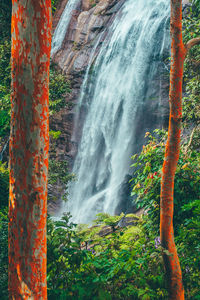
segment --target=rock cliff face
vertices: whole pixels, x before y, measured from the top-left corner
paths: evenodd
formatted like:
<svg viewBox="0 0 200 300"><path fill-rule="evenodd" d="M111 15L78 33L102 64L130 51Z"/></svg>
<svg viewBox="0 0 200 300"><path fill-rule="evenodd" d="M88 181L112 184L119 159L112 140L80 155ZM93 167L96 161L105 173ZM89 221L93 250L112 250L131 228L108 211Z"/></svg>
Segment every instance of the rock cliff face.
<svg viewBox="0 0 200 300"><path fill-rule="evenodd" d="M56 141L54 149L50 146L50 157L52 156L52 152L56 151L56 159L63 161L68 161L70 170L72 167L73 161L77 151L77 144L81 134L79 134L77 140L71 142L71 138L73 129L73 125L75 110L75 106L79 97L80 89L83 79L91 54L94 45L99 37L100 33L111 24L117 11L118 11L125 0L103 0L99 1L83 0L78 3L76 10L73 10L70 23L64 40L61 49L53 56L52 60L62 71L71 84L71 93L67 94L66 97L66 106L50 118L50 128L53 130L57 130L61 131L61 135ZM58 209L62 201L61 198L65 188L58 184L55 187L49 186L49 194L51 199L56 198L56 201L51 201L49 208L49 212L51 213ZM53 19L53 32L55 29L68 0L64 0L59 2L56 12ZM99 42L94 55L94 60L100 48L101 44L106 37L106 32ZM80 127L83 122L84 116L83 114L80 121L79 119Z"/></svg>
<svg viewBox="0 0 200 300"><path fill-rule="evenodd" d="M88 0L82 0L78 5L76 11L75 9L72 13L70 24L67 33L63 42L62 49L56 53L53 59L66 74L70 74L83 72L87 66L89 57L93 46L99 34L104 28L108 27L112 20L115 14L119 9L124 1L110 0L102 0L96 3L96 2ZM62 15L63 5L62 5L55 15L55 25L58 20L58 16ZM67 3L64 0L63 3Z"/></svg>
<svg viewBox="0 0 200 300"><path fill-rule="evenodd" d="M65 73L67 78L70 80L72 91L66 97L66 103L72 104L70 110L67 106L52 117L50 121L50 125L53 130L60 130L61 134L56 143L56 154L59 159L68 160L71 167L77 149L76 141L72 143L71 140L75 108L80 91L80 87L83 80L83 77L86 70L92 49L102 30L108 26L112 21L115 14L122 5L124 0L118 1L103 0L97 3L87 0L83 0L79 4L76 10L74 10L71 19L67 33L63 42L62 47L53 57L53 60L61 70ZM60 4L54 17L53 28L55 29L67 1L63 0ZM102 41L100 41L95 54L98 53ZM101 39L105 38L106 33Z"/></svg>

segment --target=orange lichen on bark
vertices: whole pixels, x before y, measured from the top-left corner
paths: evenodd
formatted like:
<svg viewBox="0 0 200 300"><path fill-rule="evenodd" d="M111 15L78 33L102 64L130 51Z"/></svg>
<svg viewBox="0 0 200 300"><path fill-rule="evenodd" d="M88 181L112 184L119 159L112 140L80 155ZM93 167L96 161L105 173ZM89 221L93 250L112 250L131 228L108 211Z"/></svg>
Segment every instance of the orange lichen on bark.
<svg viewBox="0 0 200 300"><path fill-rule="evenodd" d="M12 0L12 22L11 26L12 38L11 60L12 70L11 121L10 146L10 185L9 210L9 299L47 299L46 266L46 226L47 204L47 182L48 160L49 130L48 95L50 54L51 42L51 0Z"/></svg>
<svg viewBox="0 0 200 300"><path fill-rule="evenodd" d="M171 58L170 81L170 90L169 94L170 112L168 133L168 137L165 150L165 156L163 165L161 185L160 217L160 230L161 244L164 250L169 250L168 251L169 255L164 251L163 252L164 263L169 286L169 298L175 300L180 300L184 299L184 290L182 282L182 276L180 264L174 240L173 221L173 205L174 181L175 173L179 157L180 147L181 126L182 112L182 82L184 61L188 50L193 46L200 43L200 39L198 38L189 41L186 46L183 44L182 35L182 0L171 0L171 20L170 24L171 28Z"/></svg>

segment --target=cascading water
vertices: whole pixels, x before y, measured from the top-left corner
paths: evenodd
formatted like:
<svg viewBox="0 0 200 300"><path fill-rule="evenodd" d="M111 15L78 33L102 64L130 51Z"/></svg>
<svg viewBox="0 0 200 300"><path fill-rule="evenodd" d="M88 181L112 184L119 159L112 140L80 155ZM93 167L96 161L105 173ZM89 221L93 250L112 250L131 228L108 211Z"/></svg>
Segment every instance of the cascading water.
<svg viewBox="0 0 200 300"><path fill-rule="evenodd" d="M69 23L71 18L71 14L72 12L76 7L79 2L79 0L68 0L68 1L63 12L55 30L52 40L51 51L51 55L55 54L61 47L65 36L68 28Z"/></svg>
<svg viewBox="0 0 200 300"><path fill-rule="evenodd" d="M120 188L130 170L130 156L137 151L143 136L138 139L138 116L145 117L144 108L148 107L147 103L153 89L151 85L158 66L156 62L160 60L163 50L169 42L169 33L166 29L169 18L169 1L163 0L127 0L116 16L108 34L109 38L102 44L101 49L93 67L93 77L89 78L91 72L87 72L82 91L87 87L87 94L81 96L81 105L88 107L87 113L82 132L82 136L75 161L73 171L77 176L77 181L72 184L69 191L69 200L63 211L69 210L76 222L90 222L99 211L114 214L119 203Z"/></svg>
<svg viewBox="0 0 200 300"><path fill-rule="evenodd" d="M3 157L8 145L9 141L9 138L4 145L1 152L0 153L0 161L3 161Z"/></svg>

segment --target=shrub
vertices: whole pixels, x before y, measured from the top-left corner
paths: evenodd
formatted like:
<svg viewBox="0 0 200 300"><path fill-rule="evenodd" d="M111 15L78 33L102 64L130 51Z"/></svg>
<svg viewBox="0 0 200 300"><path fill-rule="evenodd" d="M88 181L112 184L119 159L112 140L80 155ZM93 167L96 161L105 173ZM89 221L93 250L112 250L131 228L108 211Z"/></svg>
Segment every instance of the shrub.
<svg viewBox="0 0 200 300"><path fill-rule="evenodd" d="M0 210L0 285L1 295L1 299L4 300L8 299L8 218L7 213L8 215L8 210L5 208Z"/></svg>
<svg viewBox="0 0 200 300"><path fill-rule="evenodd" d="M182 144L180 152L180 156L175 176L174 193L174 219L175 239L182 269L186 299L199 299L200 272L199 268L200 232L200 217L199 219L200 206L200 156L198 151L188 148L188 144ZM160 193L160 186L162 165L163 161L166 136L165 131L155 130L155 137L149 133L146 134L149 140L147 144L139 155L135 155L131 158L135 161L133 165L134 169L132 183L133 181L133 188L132 195L135 196L138 207L144 207L147 214L145 218L146 222L144 226L149 233L155 236L155 234L159 235Z"/></svg>
<svg viewBox="0 0 200 300"><path fill-rule="evenodd" d="M149 133L146 133L146 137L148 137L149 141L145 147L144 145L141 154L132 156L134 163L131 167L134 167L132 183L133 185L132 196L136 196L137 207L144 207L148 211L148 215L152 221L154 227L158 230L159 226L159 218L160 208L159 204L160 200L160 187L162 167L163 162L166 138L166 132L163 130L154 130L154 136ZM188 149L186 155L187 144L181 146L180 155L175 177L174 190L174 219L175 233L178 227L187 216L182 208L185 204L191 203L189 202L199 199L200 161L200 157L197 151Z"/></svg>

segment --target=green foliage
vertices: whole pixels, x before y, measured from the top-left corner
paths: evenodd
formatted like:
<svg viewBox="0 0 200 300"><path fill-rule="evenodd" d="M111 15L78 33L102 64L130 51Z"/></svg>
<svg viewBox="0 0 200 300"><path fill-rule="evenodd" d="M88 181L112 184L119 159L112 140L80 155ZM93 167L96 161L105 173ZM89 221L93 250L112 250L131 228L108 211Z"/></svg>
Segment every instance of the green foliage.
<svg viewBox="0 0 200 300"><path fill-rule="evenodd" d="M145 207L146 210L148 210L148 214L156 227L157 231L159 227L159 208L160 190L160 186L161 172L164 154L166 134L163 130L161 131L155 130L155 133L157 133L157 138L147 132L145 136L149 138L149 143L144 147L139 155L135 154L132 158L133 162L132 167L134 167L133 174L133 179L131 180L133 184L132 196L134 196L137 204L138 208Z"/></svg>
<svg viewBox="0 0 200 300"><path fill-rule="evenodd" d="M10 74L11 70L10 65L10 54L11 44L10 40L11 30L11 20L12 0L1 0L0 5L0 137L9 136L10 110L10 83L11 79Z"/></svg>
<svg viewBox="0 0 200 300"><path fill-rule="evenodd" d="M54 15L55 12L58 4L60 1L61 0L53 0L51 1L52 7L52 14Z"/></svg>
<svg viewBox="0 0 200 300"><path fill-rule="evenodd" d="M55 131L51 130L49 133L50 137L52 137L54 139L58 139L60 137L61 133L61 131Z"/></svg>
<svg viewBox="0 0 200 300"><path fill-rule="evenodd" d="M200 299L200 267L199 269L200 263L200 254L199 256L200 250L200 200L194 200L187 204L183 205L182 209L185 216L182 223L179 227L178 234L176 238L177 247L182 268L184 286L187 294L187 299L196 299L196 300Z"/></svg>
<svg viewBox="0 0 200 300"><path fill-rule="evenodd" d="M122 214L118 216L119 215L112 216L107 213L99 213L98 215L97 213L96 219L92 222L95 224L102 224L107 225L113 227L115 227L122 218L124 215L124 213L120 213Z"/></svg>
<svg viewBox="0 0 200 300"><path fill-rule="evenodd" d="M159 229L159 215L160 209L159 205L160 197L160 187L162 166L163 162L166 138L166 133L162 130L155 130L157 137L147 133L149 141L145 147L144 145L142 151L139 155L135 155L131 158L136 162L131 166L135 168L132 181L133 185L132 195L136 196L136 200L138 207L145 207L149 216L153 222L155 228ZM188 149L187 156L185 152L187 145L181 145L180 156L176 172L174 188L174 221L175 231L185 216L184 211L182 207L186 204L199 198L200 186L199 187L200 175L200 157L198 152Z"/></svg>
<svg viewBox="0 0 200 300"><path fill-rule="evenodd" d="M183 279L186 295L186 299L198 299L199 287L200 270L199 269L199 261L200 239L200 220L199 216L200 208L200 157L199 152L193 150L186 145L181 145L180 156L176 172L174 188L174 225L176 241L183 274ZM147 132L146 136L149 140L147 144L139 155L135 155L131 158L135 161L133 165L134 169L132 183L133 181L133 188L132 195L135 196L138 207L144 207L147 214L145 218L147 223L143 226L152 234L159 233L159 222L160 208L159 204L160 198L160 184L166 137L165 131L155 130L156 137Z"/></svg>
<svg viewBox="0 0 200 300"><path fill-rule="evenodd" d="M58 161L49 159L49 174L48 183L53 184L57 183L57 181L59 181L63 184L67 185L67 183L75 178L75 175L73 174L69 174L68 169L68 165L66 161Z"/></svg>
<svg viewBox="0 0 200 300"><path fill-rule="evenodd" d="M192 190L186 205L184 202L181 208L180 215L183 215L182 222L179 223L178 234L176 238L178 250L182 268L184 286L186 291L186 295L188 299L200 299L200 280L200 263L199 259L200 247L200 203L199 199L200 195L200 186L199 182L200 176L199 167L200 157L199 152L200 142L200 83L199 71L200 53L200 47L195 45L189 52L186 58L184 68L184 82L185 90L183 100L183 126L187 129L193 127L193 132L190 137L191 138L189 155L185 156L185 164L184 166L189 175L191 169L193 169L191 176L188 176L186 181L184 182L188 190L192 188L194 190L194 194L192 196ZM189 11L183 21L183 33L184 43L188 42L192 38L200 37L200 0L193 0ZM184 197L188 196L188 192Z"/></svg>
<svg viewBox="0 0 200 300"><path fill-rule="evenodd" d="M52 114L59 111L62 108L67 105L65 99L65 95L71 91L70 89L70 85L69 81L66 80L66 78L60 71L56 70L55 66L52 64L50 68L50 74L49 93L49 102L50 114Z"/></svg>
<svg viewBox="0 0 200 300"><path fill-rule="evenodd" d="M163 267L160 248L155 246L154 237L145 231L140 220L137 226L122 229L108 236L99 238L99 245L90 245L87 249L82 247L82 237L76 229L76 225L69 221L71 216L67 213L62 220L56 221L48 218L47 225L47 271L48 293L48 299L99 299L167 299L167 292L165 287ZM7 299L7 266L8 262L7 251L7 227L8 221L7 214L7 210L0 212L0 272L1 299ZM123 247L126 243L126 248Z"/></svg>
<svg viewBox="0 0 200 300"><path fill-rule="evenodd" d="M107 214L99 214L94 222L94 226L81 225L77 226L70 221L69 213L61 221L54 221L48 217L47 231L48 257L47 267L48 275L48 299L95 299L144 299L168 299L167 290L165 284L164 272L159 241L159 206L161 171L163 161L166 136L166 132L157 130L154 135L147 133L149 141L140 154L133 156L133 189L132 194L136 199L139 207L144 207L147 214L143 219L138 219L136 225L125 228L115 228L122 216L111 216ZM186 293L186 299L200 299L200 255L200 203L199 199L200 191L200 165L199 148L200 132L199 127L200 95L199 74L200 48L197 46L190 50L185 62L185 73L184 78L185 88L183 102L183 119L185 128L190 128L191 124L196 127L190 146L182 144L175 180L175 190L174 194L175 206L174 222L176 237L175 237L183 274L183 280ZM9 132L10 106L10 29L11 1L2 0L0 6L0 137L7 136ZM7 267L8 263L7 250L7 235L8 221L6 208L8 201L8 181L9 173L5 164L0 163L0 201L1 205L0 216L0 281L1 299L7 299ZM63 74L52 65L50 71L50 114L55 113L65 106L65 94L70 93L70 85ZM199 35L200 5L199 0L194 0L192 8L183 21L183 30L184 42ZM55 184L59 182L66 184L75 177L68 173L66 162L49 161L49 184ZM54 141L60 137L61 132L51 130L50 135ZM109 234L102 236L102 232L111 225L112 229ZM54 13L59 0L52 0L52 9Z"/></svg>
<svg viewBox="0 0 200 300"><path fill-rule="evenodd" d="M57 222L49 220L48 227L48 299L55 299L56 296L59 299L124 299L167 299L167 292L165 286L163 267L160 248L155 246L155 237L145 230L141 219L138 219L138 225L119 229L106 236L99 236L98 240L93 240L84 247L85 243L83 241L88 239L88 235L82 235L80 231L75 230L75 224L69 223L69 215L66 215L64 220ZM101 226L95 227L96 235L102 230L102 226L105 226L108 219L114 219L106 213L106 216L98 215L96 223L100 220ZM87 228L89 237L93 228Z"/></svg>
<svg viewBox="0 0 200 300"><path fill-rule="evenodd" d="M12 1L2 0L0 4L0 137L8 136L10 127L10 98L11 68L10 64L11 48L10 36L11 20L11 13ZM70 86L64 75L61 74L61 72L57 71L52 64L50 68L50 73L49 98L50 98L49 102L50 114L58 111L66 105L64 95L70 92ZM54 12L58 3L58 0L54 0L52 3L52 9Z"/></svg>
<svg viewBox="0 0 200 300"><path fill-rule="evenodd" d="M11 0L1 0L0 3L0 40L7 38L5 39L10 38L11 32L11 25L10 27L11 22L11 18L12 2Z"/></svg>
<svg viewBox="0 0 200 300"><path fill-rule="evenodd" d="M187 8L187 13L184 15L182 23L183 23L183 42L185 43L189 41L190 39L194 38L199 37L199 33L200 19L199 21L200 13L200 1L198 0L193 0L191 6Z"/></svg>
<svg viewBox="0 0 200 300"><path fill-rule="evenodd" d="M4 42L0 44L0 135L1 137L8 136L9 132L10 116L10 80L11 82L10 73L10 41L4 40Z"/></svg>
<svg viewBox="0 0 200 300"><path fill-rule="evenodd" d="M198 44L190 50L186 58L184 66L184 79L183 84L184 88L183 107L183 126L187 129L195 126L195 131L193 139L192 148L195 149L199 149L200 145L200 98L200 75L199 71L200 57L200 48ZM195 0L197 1L192 1L192 5L183 20L183 37L185 43L192 39L200 36L200 0Z"/></svg>
<svg viewBox="0 0 200 300"><path fill-rule="evenodd" d="M198 77L192 77L191 79L187 81L186 88L186 90L187 96L183 98L183 119L186 124L184 123L186 125L192 121L193 122L200 122L200 82L198 79Z"/></svg>
<svg viewBox="0 0 200 300"><path fill-rule="evenodd" d="M47 260L48 262L47 267L48 277L47 275L48 285L48 298L53 299L60 296L60 299L65 299L61 297L69 296L70 290L66 292L68 286L70 281L74 277L74 273L80 266L81 262L85 259L85 255L84 251L80 251L80 246L79 239L77 242L77 237L74 230L75 224L69 222L70 215L66 214L60 221L53 221L50 219L48 219L47 232Z"/></svg>
<svg viewBox="0 0 200 300"><path fill-rule="evenodd" d="M8 212L6 208L0 210L0 285L1 295L1 299L4 300L8 299L8 218L7 216Z"/></svg>
<svg viewBox="0 0 200 300"><path fill-rule="evenodd" d="M11 70L10 63L10 57L11 45L10 41L6 40L4 42L0 44L0 80L1 86L4 86L8 93L10 90L10 86L11 78L10 74Z"/></svg>
<svg viewBox="0 0 200 300"><path fill-rule="evenodd" d="M7 207L8 205L9 187L9 171L7 167L6 168L6 163L2 163L0 160L0 208Z"/></svg>

